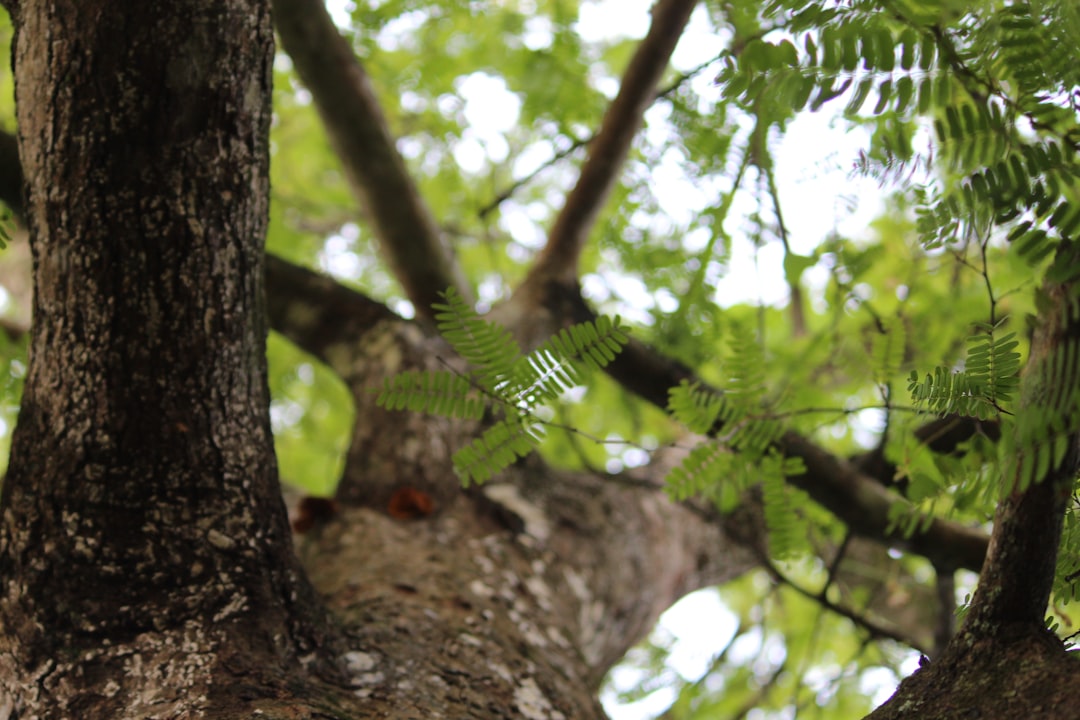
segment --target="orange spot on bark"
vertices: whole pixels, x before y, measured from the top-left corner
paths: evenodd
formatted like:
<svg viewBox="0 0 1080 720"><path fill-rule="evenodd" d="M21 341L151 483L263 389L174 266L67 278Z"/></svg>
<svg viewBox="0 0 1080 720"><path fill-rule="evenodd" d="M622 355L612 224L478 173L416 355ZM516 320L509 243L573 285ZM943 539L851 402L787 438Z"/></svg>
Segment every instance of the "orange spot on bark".
<svg viewBox="0 0 1080 720"><path fill-rule="evenodd" d="M390 516L396 519L415 519L428 516L434 511L434 502L429 494L411 487L405 487L398 490L392 495L388 503L387 511Z"/></svg>

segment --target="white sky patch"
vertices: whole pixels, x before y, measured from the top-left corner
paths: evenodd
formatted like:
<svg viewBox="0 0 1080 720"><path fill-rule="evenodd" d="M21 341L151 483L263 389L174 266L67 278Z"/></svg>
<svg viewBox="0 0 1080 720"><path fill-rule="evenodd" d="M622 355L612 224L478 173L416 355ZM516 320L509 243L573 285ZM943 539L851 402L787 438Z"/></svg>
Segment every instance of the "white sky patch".
<svg viewBox="0 0 1080 720"><path fill-rule="evenodd" d="M791 122L773 153L776 181L789 242L793 252L807 256L834 231L848 237L865 237L871 221L883 211L883 193L872 179L851 176L851 168L859 150L868 144L866 133L858 129L835 127L836 117L826 112L801 114ZM725 273L716 286L715 300L721 307L754 300L773 305L786 302L788 294L783 268L784 251L780 243L772 242L755 249L738 224L757 208L753 197L745 190L737 196L725 227L732 238L732 250ZM822 287L828 278L827 270L815 265L802 278L812 287ZM771 222L774 215L771 199L761 198L769 204L759 210Z"/></svg>
<svg viewBox="0 0 1080 720"><path fill-rule="evenodd" d="M355 4L349 0L327 0L325 4L333 22L339 27L348 27L350 20L350 14L355 8Z"/></svg>
<svg viewBox="0 0 1080 720"><path fill-rule="evenodd" d="M552 25L548 17L538 16L529 17L525 22L523 40L524 45L529 49L534 51L548 48L552 44L554 37Z"/></svg>
<svg viewBox="0 0 1080 720"><path fill-rule="evenodd" d="M346 223L340 230L338 234L331 235L324 241L323 248L318 257L319 266L327 273L338 278L354 280L360 277L363 266L363 259L355 252L356 242L359 237L359 227L353 223Z"/></svg>
<svg viewBox="0 0 1080 720"><path fill-rule="evenodd" d="M458 79L454 85L464 102L462 113L466 122L462 140L454 148L453 153L456 161L465 172L476 173L481 172L488 162L500 163L506 160L509 154L509 146L504 136L518 124L522 101L516 94L510 91L503 79L483 73L477 72Z"/></svg>
<svg viewBox="0 0 1080 720"><path fill-rule="evenodd" d="M686 596L662 615L658 625L662 632L666 632L675 638L669 658L669 667L687 680L696 680L707 670L712 657L731 640L737 626L737 619L724 605L715 589L705 589ZM649 720L665 710L675 699L673 688L664 687L634 703L619 706L609 694L601 698L610 717L620 720ZM630 670L617 669L613 673L613 684L620 688L632 687L642 679Z"/></svg>
<svg viewBox="0 0 1080 720"><path fill-rule="evenodd" d="M700 5L693 11L689 22L672 56L671 63L677 69L687 71L697 67L715 58L726 47L731 36L728 32L717 33L708 20L705 8ZM720 93L713 80L716 73L701 76L713 90L711 94L715 97Z"/></svg>
<svg viewBox="0 0 1080 720"><path fill-rule="evenodd" d="M546 234L536 218L530 216L527 209L512 201L508 201L503 207L503 211L499 218L499 224L510 236L520 246L534 250L541 248L546 242Z"/></svg>
<svg viewBox="0 0 1080 720"><path fill-rule="evenodd" d="M599 0L595 2L582 2L579 11L579 18L575 28L585 42L598 42L629 37L642 37L648 32L650 21L650 10L654 0Z"/></svg>
<svg viewBox="0 0 1080 720"><path fill-rule="evenodd" d="M513 177L524 177L536 171L550 161L554 156L554 150L551 144L547 142L536 142L528 145L513 159Z"/></svg>

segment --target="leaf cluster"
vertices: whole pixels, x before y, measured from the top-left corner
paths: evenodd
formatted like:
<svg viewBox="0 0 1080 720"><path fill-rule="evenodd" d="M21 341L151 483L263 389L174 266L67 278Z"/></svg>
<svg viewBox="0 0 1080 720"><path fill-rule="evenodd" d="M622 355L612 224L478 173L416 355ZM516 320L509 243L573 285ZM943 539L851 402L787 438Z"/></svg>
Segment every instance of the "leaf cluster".
<svg viewBox="0 0 1080 720"><path fill-rule="evenodd" d="M769 410L766 400L765 359L761 344L743 324L731 323L729 329L728 352L725 359L726 378L721 393L685 382L669 390L668 410L692 432L710 436L691 450L683 461L669 472L666 482L669 493L678 501L699 493L722 504L733 501L746 489L760 483L766 524L769 533L770 551L778 558L790 557L805 543L805 520L795 512L794 490L785 481L786 476L806 472L800 460L783 457L774 446L786 427Z"/></svg>
<svg viewBox="0 0 1080 720"><path fill-rule="evenodd" d="M579 323L558 331L533 352L524 355L506 327L482 318L453 287L443 293L444 302L433 306L438 330L469 365L468 371L442 370L408 370L385 379L375 399L378 406L390 409L430 413L461 419L490 420L480 435L453 455L454 468L464 483L482 483L532 451L543 438L545 422L537 411L556 402L563 394L585 382L587 373L609 365L629 340L619 317L600 316L597 320Z"/></svg>
<svg viewBox="0 0 1080 720"><path fill-rule="evenodd" d="M963 369L955 371L940 365L921 379L917 371L911 370L908 389L916 406L939 415L951 414L983 420L1000 417L1012 401L1019 386L1020 353L1015 349L1020 345L1013 331L996 337L994 327L984 325L983 332L968 337L968 349Z"/></svg>

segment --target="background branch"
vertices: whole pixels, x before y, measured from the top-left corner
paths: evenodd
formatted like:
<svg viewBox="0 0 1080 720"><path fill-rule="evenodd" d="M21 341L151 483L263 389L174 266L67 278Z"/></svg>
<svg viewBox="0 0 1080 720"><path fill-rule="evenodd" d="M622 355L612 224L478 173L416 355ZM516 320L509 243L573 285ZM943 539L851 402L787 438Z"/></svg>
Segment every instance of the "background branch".
<svg viewBox="0 0 1080 720"><path fill-rule="evenodd" d="M789 431L778 441L779 449L787 456L801 458L807 471L799 476L789 476L788 481L838 517L855 533L923 556L944 568L962 568L978 571L982 566L989 538L984 532L949 521L934 518L924 531L905 538L898 529L891 529L890 509L898 503L909 506L907 501L858 469L854 464L826 451L799 434ZM632 337L630 342L605 371L623 387L661 409L667 409L669 389L686 381L706 389L711 388L688 367ZM557 323L565 325L596 319L596 315L583 299L578 284L567 286L549 282L540 298Z"/></svg>
<svg viewBox="0 0 1080 720"><path fill-rule="evenodd" d="M275 256L266 254L266 285L267 311L271 327L301 348L318 358L345 379L351 371L351 356L347 353L334 353L332 348L347 344L354 344L379 321L399 318L389 308L351 289L347 288L329 277L292 264Z"/></svg>
<svg viewBox="0 0 1080 720"><path fill-rule="evenodd" d="M633 139L641 125L644 112L655 99L659 82L697 0L660 0L652 10L653 18L648 34L638 46L622 79L618 93L606 112L600 129L589 146L589 152L575 187L570 193L549 234L548 242L538 256L527 280L557 278L565 282L575 280L578 274L578 260L591 229L623 166Z"/></svg>
<svg viewBox="0 0 1080 720"><path fill-rule="evenodd" d="M443 240L432 215L399 154L369 78L345 38L338 31L321 0L273 0L276 26L283 46L312 97L355 194L362 203L387 262L420 317L430 317L432 303L440 301L438 293L452 286L466 297L472 297L470 286Z"/></svg>

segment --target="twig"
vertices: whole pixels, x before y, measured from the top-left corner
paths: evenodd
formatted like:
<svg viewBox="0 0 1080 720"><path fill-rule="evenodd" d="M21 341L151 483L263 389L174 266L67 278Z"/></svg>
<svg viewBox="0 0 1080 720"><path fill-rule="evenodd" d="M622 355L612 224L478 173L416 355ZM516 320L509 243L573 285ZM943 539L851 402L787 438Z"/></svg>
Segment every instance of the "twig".
<svg viewBox="0 0 1080 720"><path fill-rule="evenodd" d="M829 600L819 593L808 590L787 577L766 557L761 557L760 560L764 568L775 581L790 588L798 594L817 603L823 608L850 621L856 626L868 632L872 637L890 639L904 644L925 653L926 649L916 639L905 636L899 632L881 625L863 616L851 609Z"/></svg>

